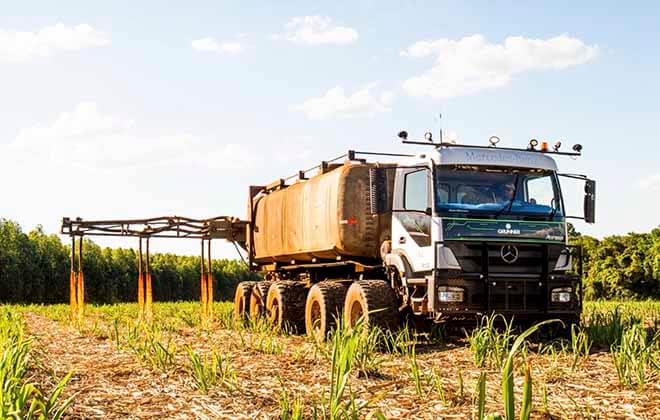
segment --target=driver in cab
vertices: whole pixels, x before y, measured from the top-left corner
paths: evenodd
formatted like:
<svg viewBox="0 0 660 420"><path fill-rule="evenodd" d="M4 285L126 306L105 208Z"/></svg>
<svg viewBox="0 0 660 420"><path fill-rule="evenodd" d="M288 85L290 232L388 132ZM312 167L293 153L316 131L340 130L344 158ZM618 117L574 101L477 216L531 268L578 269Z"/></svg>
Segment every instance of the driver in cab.
<svg viewBox="0 0 660 420"><path fill-rule="evenodd" d="M499 192L497 196L497 203L501 204L505 204L510 202L514 200L516 193L516 189L513 183L505 183L499 187Z"/></svg>

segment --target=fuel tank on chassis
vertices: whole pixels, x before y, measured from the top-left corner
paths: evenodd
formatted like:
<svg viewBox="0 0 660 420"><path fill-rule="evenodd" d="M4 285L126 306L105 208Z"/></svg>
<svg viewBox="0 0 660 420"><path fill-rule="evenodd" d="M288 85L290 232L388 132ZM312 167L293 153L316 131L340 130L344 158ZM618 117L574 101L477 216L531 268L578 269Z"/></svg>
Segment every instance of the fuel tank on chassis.
<svg viewBox="0 0 660 420"><path fill-rule="evenodd" d="M276 262L291 263L319 262L341 258L379 258L379 248L383 240L389 239L391 224L391 208L394 171L383 169L389 165L356 161L348 161L343 164L331 166L326 172L271 192L260 192L252 201L252 234L249 238L255 262L261 264Z"/></svg>

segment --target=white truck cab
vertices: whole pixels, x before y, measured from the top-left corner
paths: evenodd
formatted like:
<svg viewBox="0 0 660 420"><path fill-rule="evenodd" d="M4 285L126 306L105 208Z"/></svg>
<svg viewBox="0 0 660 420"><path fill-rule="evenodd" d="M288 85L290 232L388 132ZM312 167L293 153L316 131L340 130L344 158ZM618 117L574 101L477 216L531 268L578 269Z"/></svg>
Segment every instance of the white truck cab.
<svg viewBox="0 0 660 420"><path fill-rule="evenodd" d="M581 268L574 267L574 257L581 258L581 253L568 244L566 215L556 162L546 150L538 150L532 145L526 150L444 144L437 144L426 152L401 160L396 170L393 195L391 252L383 258L393 267L410 304L416 314L428 314L435 318L471 317L488 312L506 313L518 318L573 317L579 316L581 308ZM593 223L595 183L581 176L569 175L586 180L585 219Z"/></svg>

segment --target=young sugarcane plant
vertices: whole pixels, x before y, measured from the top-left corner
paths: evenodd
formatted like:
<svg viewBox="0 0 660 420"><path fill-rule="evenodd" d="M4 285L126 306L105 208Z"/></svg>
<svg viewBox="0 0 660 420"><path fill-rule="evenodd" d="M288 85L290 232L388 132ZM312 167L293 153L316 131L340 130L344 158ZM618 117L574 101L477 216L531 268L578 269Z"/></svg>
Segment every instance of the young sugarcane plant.
<svg viewBox="0 0 660 420"><path fill-rule="evenodd" d="M555 322L561 322L558 320L548 320L536 324L529 328L516 338L510 351L502 370L502 386L505 416L507 420L513 420L515 416L514 379L513 373L515 357L524 345L526 339L538 330L543 325ZM531 397L532 393L531 376L528 365L525 380L523 398L523 406L521 409L521 420L528 420L531 412Z"/></svg>
<svg viewBox="0 0 660 420"><path fill-rule="evenodd" d="M512 346L509 352L501 372L502 392L503 407L505 413L504 417L495 413L487 415L484 419L491 420L497 420L502 419L511 420L515 419L514 375L514 364L516 356L522 349L527 338L538 330L543 325L555 322L561 322L558 320L548 320L536 324L529 328L517 337ZM520 420L529 420L532 406L532 384L531 371L528 364L525 371L525 379L523 385L523 399L521 409Z"/></svg>
<svg viewBox="0 0 660 420"><path fill-rule="evenodd" d="M481 420L485 417L486 397L486 382L487 376L486 372L481 372L477 383L476 390L475 394L477 395L477 419Z"/></svg>

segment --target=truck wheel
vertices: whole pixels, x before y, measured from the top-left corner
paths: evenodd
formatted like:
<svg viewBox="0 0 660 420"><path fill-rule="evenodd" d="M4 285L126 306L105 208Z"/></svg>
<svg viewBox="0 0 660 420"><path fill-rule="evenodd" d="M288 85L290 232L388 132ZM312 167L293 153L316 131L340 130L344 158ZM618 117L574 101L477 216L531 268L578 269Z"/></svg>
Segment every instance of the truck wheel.
<svg viewBox="0 0 660 420"><path fill-rule="evenodd" d="M256 283L252 289L252 290L249 302L249 315L251 319L255 319L265 314L266 302L268 291L272 283L271 281L262 281Z"/></svg>
<svg viewBox="0 0 660 420"><path fill-rule="evenodd" d="M336 327L336 317L341 316L343 306L347 290L347 286L339 282L331 281L325 281L316 284L311 288L307 296L305 308L305 325L307 335L313 336L321 340L325 339L330 331Z"/></svg>
<svg viewBox="0 0 660 420"><path fill-rule="evenodd" d="M399 323L398 304L395 292L387 282L382 280L360 280L353 283L348 290L345 301L344 308L344 318L350 327L355 326L359 319L363 318L364 324L367 328L375 326L385 329L396 329Z"/></svg>
<svg viewBox="0 0 660 420"><path fill-rule="evenodd" d="M237 285L234 300L234 316L235 320L240 320L248 318L249 314L249 305L252 289L257 282L251 281L245 281L241 282Z"/></svg>
<svg viewBox="0 0 660 420"><path fill-rule="evenodd" d="M307 288L301 283L296 281L284 280L273 282L269 289L266 302L266 314L269 321L280 330L288 330L294 332L302 331L304 327L305 305Z"/></svg>

